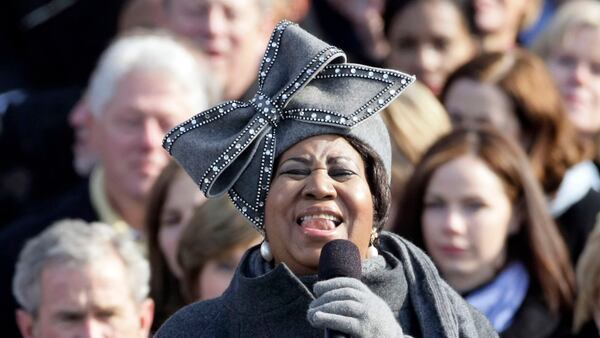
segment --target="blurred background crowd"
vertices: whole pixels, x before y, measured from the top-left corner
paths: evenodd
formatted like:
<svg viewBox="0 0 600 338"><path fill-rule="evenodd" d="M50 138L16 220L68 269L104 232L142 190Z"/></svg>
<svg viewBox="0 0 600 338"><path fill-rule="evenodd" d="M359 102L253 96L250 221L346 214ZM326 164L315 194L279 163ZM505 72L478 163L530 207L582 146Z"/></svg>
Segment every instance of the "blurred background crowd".
<svg viewBox="0 0 600 338"><path fill-rule="evenodd" d="M253 97L259 65L273 27L283 18L299 23L303 28L347 53L350 62L390 68L416 75L418 81L383 112L393 146L392 210L386 228L409 239L429 255L448 284L487 316L501 337L598 337L600 322L600 104L600 0L33 0L3 0L0 4L0 238L0 313L4 337L73 337L84 332L90 336L147 337L175 311L191 302L218 297L226 288L245 250L263 240L226 198L207 200L192 180L168 155L161 145L166 131L226 98L245 101Z"/></svg>

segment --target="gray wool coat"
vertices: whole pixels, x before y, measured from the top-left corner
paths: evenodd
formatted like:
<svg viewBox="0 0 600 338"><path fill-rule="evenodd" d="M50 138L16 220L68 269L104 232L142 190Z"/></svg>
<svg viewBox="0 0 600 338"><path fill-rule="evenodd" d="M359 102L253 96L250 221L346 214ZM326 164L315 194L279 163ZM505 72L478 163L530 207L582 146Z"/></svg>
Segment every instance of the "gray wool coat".
<svg viewBox="0 0 600 338"><path fill-rule="evenodd" d="M246 253L229 287L222 296L216 299L191 304L177 312L160 328L155 337L287 337L323 337L324 331L312 327L306 319L307 308L314 297L311 291L317 276L297 278L284 263L273 268L263 260L257 246ZM412 244L396 235L384 232L380 235L379 256L363 262L361 281L388 304L400 324L405 335L415 337L498 337L496 333L484 316L466 302L443 281L427 256Z"/></svg>

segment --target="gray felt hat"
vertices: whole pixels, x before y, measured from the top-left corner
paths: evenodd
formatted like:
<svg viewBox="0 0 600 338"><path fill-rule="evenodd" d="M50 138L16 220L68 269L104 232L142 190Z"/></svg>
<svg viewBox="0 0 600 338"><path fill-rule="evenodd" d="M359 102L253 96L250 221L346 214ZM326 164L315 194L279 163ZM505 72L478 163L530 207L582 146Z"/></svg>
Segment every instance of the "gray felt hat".
<svg viewBox="0 0 600 338"><path fill-rule="evenodd" d="M189 174L208 198L215 197L227 192L240 211L263 233L264 207L276 158L293 145L309 137L326 134L336 134L357 139L373 149L384 163L389 179L391 164L391 149L387 130L378 112L384 108L414 81L414 77L397 71L346 63L346 57L343 51L324 42L289 21L281 21L273 32L260 66L257 93L249 102L228 101L200 113L169 131L163 140L163 146Z"/></svg>

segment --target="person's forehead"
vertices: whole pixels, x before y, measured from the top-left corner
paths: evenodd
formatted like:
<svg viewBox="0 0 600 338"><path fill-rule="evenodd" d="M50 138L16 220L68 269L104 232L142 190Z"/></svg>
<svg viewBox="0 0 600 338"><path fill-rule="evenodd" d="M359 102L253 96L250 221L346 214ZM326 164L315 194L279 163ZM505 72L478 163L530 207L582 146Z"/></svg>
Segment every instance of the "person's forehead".
<svg viewBox="0 0 600 338"><path fill-rule="evenodd" d="M167 115L189 115L191 110L190 94L185 91L182 85L171 76L159 71L135 71L127 74L122 77L118 84L117 89L111 100L113 105L122 106L130 106L134 110L138 110L143 113L162 112Z"/></svg>
<svg viewBox="0 0 600 338"><path fill-rule="evenodd" d="M480 193L486 197L495 198L501 196L498 194L482 194L486 191L492 191L502 193L504 188L502 180L489 166L482 158L467 154L463 154L441 165L435 170L426 193L434 193L445 192L457 197L464 196L476 195Z"/></svg>
<svg viewBox="0 0 600 338"><path fill-rule="evenodd" d="M112 254L108 254L91 263L79 265L78 264L58 263L50 264L43 268L41 282L42 296L41 307L58 310L84 308L97 308L121 306L127 301L133 301L130 292L126 268L121 259Z"/></svg>
<svg viewBox="0 0 600 338"><path fill-rule="evenodd" d="M195 183L187 174L182 172L172 181L167 190L164 206L162 213L174 209L189 208L190 210L204 202L205 200L204 196Z"/></svg>
<svg viewBox="0 0 600 338"><path fill-rule="evenodd" d="M600 26L595 27L589 26L574 26L565 32L565 33L561 41L557 44L558 50L564 49L573 50L579 53L589 55L598 60L600 60ZM589 46L589 48L581 48L582 44L584 46Z"/></svg>
<svg viewBox="0 0 600 338"><path fill-rule="evenodd" d="M308 138L292 146L282 154L281 159L284 161L289 158L302 157L309 159L317 158L326 160L332 158L340 158L350 160L359 160L361 157L357 150L342 136L334 135L321 135Z"/></svg>
<svg viewBox="0 0 600 338"><path fill-rule="evenodd" d="M441 34L451 34L448 32L455 32L463 28L464 24L461 18L461 12L452 4L447 1L424 2L417 1L409 5L400 13L394 17L393 28L398 31L415 34L420 33L435 32Z"/></svg>
<svg viewBox="0 0 600 338"><path fill-rule="evenodd" d="M498 86L492 83L484 82L469 78L459 78L451 84L445 101L446 105L452 106L457 105L470 108L470 111L489 111L508 110L512 109L509 98Z"/></svg>

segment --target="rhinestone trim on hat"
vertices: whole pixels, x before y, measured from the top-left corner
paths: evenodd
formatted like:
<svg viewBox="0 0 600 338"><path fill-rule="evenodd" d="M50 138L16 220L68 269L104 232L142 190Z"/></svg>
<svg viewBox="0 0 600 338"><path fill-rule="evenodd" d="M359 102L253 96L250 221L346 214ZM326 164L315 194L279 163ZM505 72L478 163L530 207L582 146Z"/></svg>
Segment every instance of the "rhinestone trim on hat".
<svg viewBox="0 0 600 338"><path fill-rule="evenodd" d="M264 235L265 231L264 226L264 207L267 195L269 190L272 173L272 169L274 166L274 157L276 146L276 138L274 134L268 134L266 140L265 144L261 152L261 162L257 187L257 194L254 203L250 203L244 199L233 189L229 189L229 197L240 212L251 221L258 230Z"/></svg>
<svg viewBox="0 0 600 338"><path fill-rule="evenodd" d="M332 46L325 49L318 53L302 70L296 78L289 82L287 86L276 95L274 99L283 107L292 98L294 94L305 86L311 80L333 59L343 55L342 51L335 47Z"/></svg>
<svg viewBox="0 0 600 338"><path fill-rule="evenodd" d="M250 147L259 146L253 158L249 159L250 163L260 161L253 196L242 196L236 188L236 181L225 182L218 187L228 187L228 194L239 211L250 220L259 231L264 234L264 221L265 203L269 190L275 160L277 128L283 119L293 119L305 122L330 125L342 128L352 128L386 106L415 79L399 72L351 64L332 64L332 60L340 58L345 62L345 53L332 45L325 47L314 55L297 74L287 80L286 85L272 93L265 92L265 84L269 83L270 73L281 53L281 46L285 31L293 23L283 20L273 32L259 68L257 93L249 102L229 101L200 113L180 124L166 134L163 141L163 147L170 153L175 142L182 136L200 127L220 119L228 119L231 113L240 109L239 117L249 116L245 125L224 148L221 152L199 176L194 178L205 195L215 195L218 191L212 190L216 181L221 178L227 180L228 176L220 176ZM353 112L337 112L314 108L310 109L286 109L287 103L313 79L321 80L330 78L367 79L384 83L384 89ZM240 166L242 171L245 167Z"/></svg>
<svg viewBox="0 0 600 338"><path fill-rule="evenodd" d="M283 20L277 27L272 34L268 43L267 48L261 62L259 69L259 87L263 89L265 79L276 60L280 45L282 36L286 28L292 24L291 22Z"/></svg>
<svg viewBox="0 0 600 338"><path fill-rule="evenodd" d="M283 111L283 118L293 118L299 120L321 124L336 125L346 127L353 127L377 112L383 109L388 105L415 80L414 76L408 76L402 73L355 64L331 64L324 67L322 71L314 79L340 78L344 77L357 78L361 78L379 81L388 85L373 98L367 102L356 111L349 114L343 114L331 111L313 108L303 109L294 109Z"/></svg>
<svg viewBox="0 0 600 338"><path fill-rule="evenodd" d="M258 113L262 115L264 119L266 119L271 123L273 127L277 127L278 122L281 118L281 109L267 96L260 91L258 91L256 95L251 99L250 103Z"/></svg>
<svg viewBox="0 0 600 338"><path fill-rule="evenodd" d="M201 126L212 122L225 116L236 109L248 107L249 105L245 103L237 101L227 101L216 106L208 110L196 115L182 123L181 123L167 133L163 139L163 145L168 152L171 153L171 148L173 144L179 137L188 132Z"/></svg>

